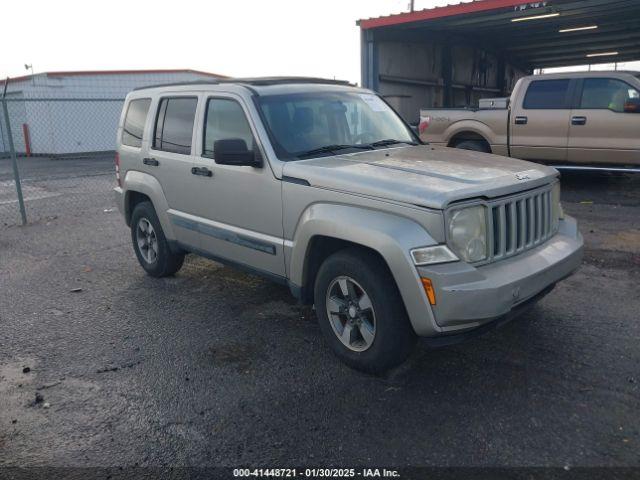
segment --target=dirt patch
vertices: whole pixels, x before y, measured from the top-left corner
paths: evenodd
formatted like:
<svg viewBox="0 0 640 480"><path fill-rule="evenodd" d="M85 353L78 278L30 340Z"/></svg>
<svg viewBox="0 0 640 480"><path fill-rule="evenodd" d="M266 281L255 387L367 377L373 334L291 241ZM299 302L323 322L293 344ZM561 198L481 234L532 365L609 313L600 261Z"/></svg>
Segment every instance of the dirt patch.
<svg viewBox="0 0 640 480"><path fill-rule="evenodd" d="M618 251L640 254L640 230L632 229L634 230L628 230L606 235L603 239L603 248Z"/></svg>

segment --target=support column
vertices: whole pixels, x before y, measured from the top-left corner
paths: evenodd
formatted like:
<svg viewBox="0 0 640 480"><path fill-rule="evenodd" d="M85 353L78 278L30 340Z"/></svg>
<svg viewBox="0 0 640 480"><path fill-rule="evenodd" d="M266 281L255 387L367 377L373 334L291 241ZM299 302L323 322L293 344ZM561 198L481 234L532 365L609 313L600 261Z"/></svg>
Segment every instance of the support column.
<svg viewBox="0 0 640 480"><path fill-rule="evenodd" d="M453 80L453 66L451 46L448 42L442 46L442 68L443 90L443 103L442 107L447 108L453 107L453 90L452 86Z"/></svg>

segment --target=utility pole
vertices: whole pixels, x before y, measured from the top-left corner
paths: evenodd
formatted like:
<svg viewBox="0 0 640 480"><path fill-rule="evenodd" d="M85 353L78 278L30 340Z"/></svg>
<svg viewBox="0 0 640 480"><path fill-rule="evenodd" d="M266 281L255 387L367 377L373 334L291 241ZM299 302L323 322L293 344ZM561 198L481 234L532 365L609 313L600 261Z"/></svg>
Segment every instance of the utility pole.
<svg viewBox="0 0 640 480"><path fill-rule="evenodd" d="M410 10L410 12L414 12L415 0L410 0L409 6Z"/></svg>

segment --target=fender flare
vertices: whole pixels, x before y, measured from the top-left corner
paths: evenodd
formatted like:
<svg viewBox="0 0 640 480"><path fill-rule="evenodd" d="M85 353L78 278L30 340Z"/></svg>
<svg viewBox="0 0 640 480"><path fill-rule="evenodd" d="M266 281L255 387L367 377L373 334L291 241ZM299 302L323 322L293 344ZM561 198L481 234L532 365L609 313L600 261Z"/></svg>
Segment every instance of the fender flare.
<svg viewBox="0 0 640 480"><path fill-rule="evenodd" d="M451 140L457 135L464 132L471 132L481 136L489 145L493 150L493 145L497 144L494 132L485 124L476 120L462 120L449 125L443 134L446 146L450 145Z"/></svg>
<svg viewBox="0 0 640 480"><path fill-rule="evenodd" d="M432 335L441 330L436 322L418 273L410 254L411 249L438 244L420 224L406 217L364 208L337 204L317 203L308 207L301 216L295 231L289 250L289 278L291 283L301 286L305 283L309 244L315 236L324 236L346 241L369 248L379 253L386 263L398 287L412 325L418 335Z"/></svg>
<svg viewBox="0 0 640 480"><path fill-rule="evenodd" d="M129 204L130 194L134 192L142 193L150 198L155 210L165 235L168 240L176 240L173 228L167 213L169 206L161 186L158 180L150 174L133 170L129 170L126 175L122 184L125 197L124 207L125 209L125 218L130 218Z"/></svg>

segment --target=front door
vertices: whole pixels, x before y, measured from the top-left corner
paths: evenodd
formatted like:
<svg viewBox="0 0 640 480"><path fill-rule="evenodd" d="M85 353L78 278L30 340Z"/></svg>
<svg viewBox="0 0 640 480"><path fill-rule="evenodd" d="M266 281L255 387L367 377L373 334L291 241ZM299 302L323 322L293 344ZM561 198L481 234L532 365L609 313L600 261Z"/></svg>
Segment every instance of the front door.
<svg viewBox="0 0 640 480"><path fill-rule="evenodd" d="M262 168L247 166L225 165L216 163L214 156L214 144L217 140L239 139L244 141L249 149L260 149L241 99L231 96L204 97L205 104L200 115L200 128L195 170L191 178L189 193L191 200L188 211L196 217L202 248L214 257L253 267L265 273L285 277L283 247L282 202L281 182L275 177L266 159Z"/></svg>
<svg viewBox="0 0 640 480"><path fill-rule="evenodd" d="M612 78L584 78L582 85L582 93L577 107L572 112L569 139L569 149L568 160L573 163L587 164L592 163L601 164L640 165L640 113L631 108L625 113L625 105L631 100L640 98L640 91L623 80Z"/></svg>
<svg viewBox="0 0 640 480"><path fill-rule="evenodd" d="M510 122L510 149L512 157L528 160L546 162L563 162L567 160L567 151L570 117L571 113L570 102L571 79L552 79L550 80L534 80L523 86L526 92L512 107Z"/></svg>

